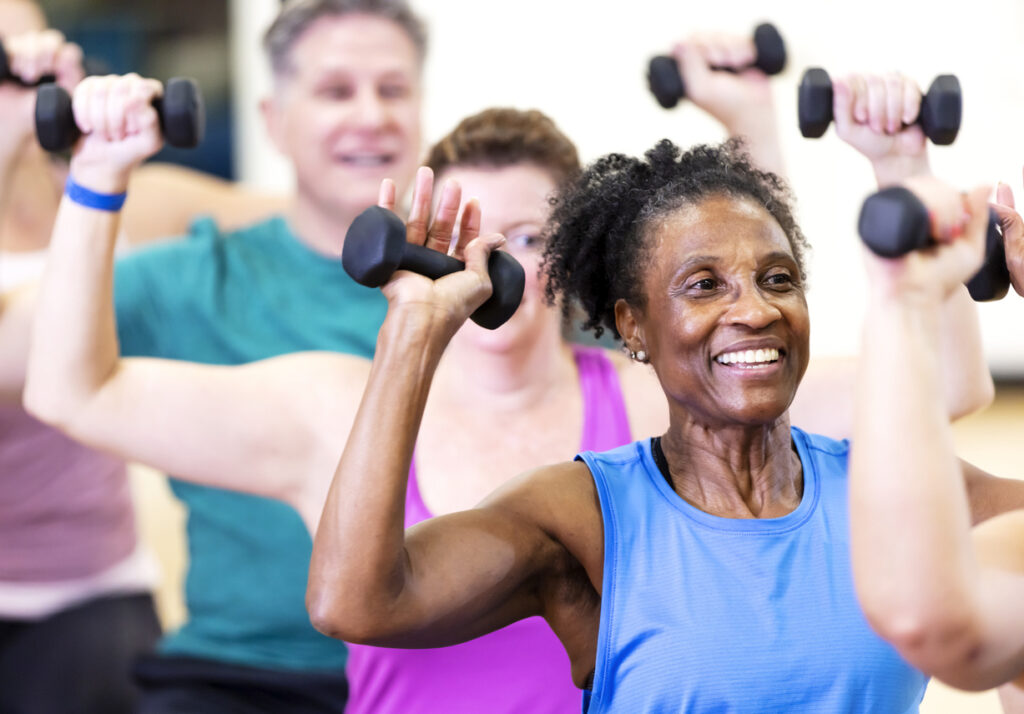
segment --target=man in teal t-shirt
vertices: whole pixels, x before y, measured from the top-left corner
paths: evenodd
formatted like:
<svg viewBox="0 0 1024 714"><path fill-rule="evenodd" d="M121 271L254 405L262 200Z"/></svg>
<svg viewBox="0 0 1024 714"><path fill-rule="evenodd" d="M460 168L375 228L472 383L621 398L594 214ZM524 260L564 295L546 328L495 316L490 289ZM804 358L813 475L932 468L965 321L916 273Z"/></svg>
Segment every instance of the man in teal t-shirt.
<svg viewBox="0 0 1024 714"><path fill-rule="evenodd" d="M332 350L371 357L387 303L379 291L356 285L344 271L338 258L344 233L357 214L375 202L382 178L393 178L401 195L411 182L419 154L420 74L425 45L422 27L401 0L316 0L286 4L263 40L274 73L274 94L262 107L273 143L294 163L298 191L289 214L230 234L220 234L211 221L198 221L187 240L158 245L119 261L114 276L119 341L123 354L232 365L302 350ZM312 539L299 515L283 502L172 480L172 490L187 506L188 565L185 596L190 619L163 642L159 654L140 663L136 671L144 688L141 712L343 712L347 690L343 670L347 654L343 644L315 632L303 604ZM297 384L296 389L316 389L316 384Z"/></svg>

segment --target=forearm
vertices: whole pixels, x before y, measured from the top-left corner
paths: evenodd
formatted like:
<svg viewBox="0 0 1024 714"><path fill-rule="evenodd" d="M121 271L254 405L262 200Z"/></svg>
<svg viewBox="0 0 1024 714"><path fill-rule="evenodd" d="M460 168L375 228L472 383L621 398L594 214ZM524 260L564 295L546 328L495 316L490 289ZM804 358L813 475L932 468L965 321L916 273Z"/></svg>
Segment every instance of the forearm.
<svg viewBox="0 0 1024 714"><path fill-rule="evenodd" d="M446 341L433 334L429 318L402 308L390 311L378 337L377 351L361 404L331 485L314 542L306 602L313 621L319 630L346 639L365 639L359 628L386 620L399 605L405 584L407 558L404 546L404 512L406 488L413 449L432 378Z"/></svg>
<svg viewBox="0 0 1024 714"><path fill-rule="evenodd" d="M118 213L82 207L65 197L61 202L55 225L48 262L36 308L25 395L25 407L45 421L65 426L73 422L102 388L117 367L118 347L112 294L113 254L119 223Z"/></svg>
<svg viewBox="0 0 1024 714"><path fill-rule="evenodd" d="M879 299L868 310L862 352L851 466L851 529L853 566L858 595L870 622L914 664L925 661L932 665L944 657L954 662L975 644L970 636L976 611L972 587L978 576L969 536L970 519L964 486L940 389L939 333L940 309L936 305Z"/></svg>
<svg viewBox="0 0 1024 714"><path fill-rule="evenodd" d="M941 357L941 374L946 413L950 419L954 420L987 407L994 399L995 389L982 344L977 306L971 298L965 286L961 286L943 303L939 329L938 353Z"/></svg>
<svg viewBox="0 0 1024 714"><path fill-rule="evenodd" d="M771 172L784 179L786 175L774 105L770 103L767 111L760 111L748 118L734 121L725 126L730 137L741 137L746 141L748 151L755 165L761 170Z"/></svg>
<svg viewBox="0 0 1024 714"><path fill-rule="evenodd" d="M900 184L907 179L915 176L930 175L931 169L926 149L922 148L919 154L888 154L871 160L872 166L879 190Z"/></svg>

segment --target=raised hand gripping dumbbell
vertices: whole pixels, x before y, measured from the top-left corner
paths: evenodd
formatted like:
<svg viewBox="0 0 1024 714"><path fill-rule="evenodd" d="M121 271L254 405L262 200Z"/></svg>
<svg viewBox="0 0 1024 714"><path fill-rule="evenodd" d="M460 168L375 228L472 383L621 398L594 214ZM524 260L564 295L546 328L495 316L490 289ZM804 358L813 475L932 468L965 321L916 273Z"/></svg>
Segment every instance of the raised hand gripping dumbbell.
<svg viewBox="0 0 1024 714"><path fill-rule="evenodd" d="M962 93L959 81L955 75L938 75L922 99L916 123L920 124L925 135L936 145L949 145L955 140L961 124L962 108ZM798 112L800 129L803 136L809 138L820 138L833 120L833 84L827 72L820 68L809 68L803 75L798 91Z"/></svg>
<svg viewBox="0 0 1024 714"><path fill-rule="evenodd" d="M753 64L748 67L712 67L712 69L735 73L751 68L759 69L767 75L774 75L783 71L787 59L784 41L776 28L768 23L762 23L755 28L753 38L756 51L756 58ZM687 95L676 57L662 55L652 58L649 63L648 76L649 88L661 106L665 108L672 108Z"/></svg>
<svg viewBox="0 0 1024 714"><path fill-rule="evenodd" d="M867 198L862 207L858 224L858 230L864 242L873 252L882 257L895 258L934 244L931 235L931 221L928 210L916 195L907 189L898 186L884 189ZM1010 283L1002 235L996 214L990 210L986 241L984 263L978 272L967 284L970 295L975 301L989 301L1001 299L1007 293Z"/></svg>
<svg viewBox="0 0 1024 714"><path fill-rule="evenodd" d="M160 119L161 130L167 143L178 148L192 148L199 144L202 139L205 127L205 111L202 96L195 81L187 78L173 78L166 83L163 96L152 101ZM67 91L58 85L51 83L40 86L37 92L35 115L36 132L40 144L45 150L53 152L64 151L71 148L82 134L75 121L71 97Z"/></svg>
<svg viewBox="0 0 1024 714"><path fill-rule="evenodd" d="M47 74L40 77L36 80L32 82L27 82L19 76L12 73L6 49L3 44L2 40L0 40L0 82L9 82L24 87L35 87L40 85L54 82L56 78L53 74Z"/></svg>
<svg viewBox="0 0 1024 714"><path fill-rule="evenodd" d="M343 268L355 281L368 287L378 287L384 285L396 270L407 270L435 279L464 269L465 264L461 261L434 250L407 242L405 225L394 213L378 206L372 206L361 213L353 222L347 232L342 253ZM520 263L507 252L494 250L489 256L488 271L492 284L493 294L470 316L473 321L486 329L496 329L511 317L521 302L525 284L525 272Z"/></svg>

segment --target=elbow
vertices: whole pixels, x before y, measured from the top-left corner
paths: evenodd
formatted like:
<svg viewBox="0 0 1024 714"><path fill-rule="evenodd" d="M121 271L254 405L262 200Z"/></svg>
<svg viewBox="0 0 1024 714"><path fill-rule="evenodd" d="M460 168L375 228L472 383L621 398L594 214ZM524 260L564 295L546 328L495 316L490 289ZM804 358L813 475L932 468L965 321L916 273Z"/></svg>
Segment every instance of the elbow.
<svg viewBox="0 0 1024 714"><path fill-rule="evenodd" d="M22 396L22 405L26 412L38 420L61 431L67 432L73 419L74 411L68 400L60 395L58 389L48 388L41 386L38 381L30 378L26 383Z"/></svg>
<svg viewBox="0 0 1024 714"><path fill-rule="evenodd" d="M307 590L306 605L311 624L317 631L326 636L354 644L375 644L383 634L378 618L364 609L351 606L344 597L340 597L326 589L311 587Z"/></svg>
<svg viewBox="0 0 1024 714"><path fill-rule="evenodd" d="M968 611L936 606L930 610L924 607L913 609L894 607L873 609L865 603L865 613L872 628L887 641L911 664L927 674L936 677L965 689L987 689L964 676L972 671L983 649L983 639L978 621Z"/></svg>

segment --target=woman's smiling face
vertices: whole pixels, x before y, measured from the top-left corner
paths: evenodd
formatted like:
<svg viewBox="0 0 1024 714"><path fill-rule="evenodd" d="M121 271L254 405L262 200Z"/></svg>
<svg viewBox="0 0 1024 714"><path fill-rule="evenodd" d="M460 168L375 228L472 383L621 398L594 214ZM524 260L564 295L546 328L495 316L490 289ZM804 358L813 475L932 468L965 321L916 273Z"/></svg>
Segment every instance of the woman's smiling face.
<svg viewBox="0 0 1024 714"><path fill-rule="evenodd" d="M790 241L774 217L753 200L716 194L652 220L646 229L647 252L641 287L646 303L641 306L616 306L620 332L632 350L645 350L672 405L682 406L699 422L714 426L769 423L787 410L808 363L810 325L800 269Z"/></svg>

